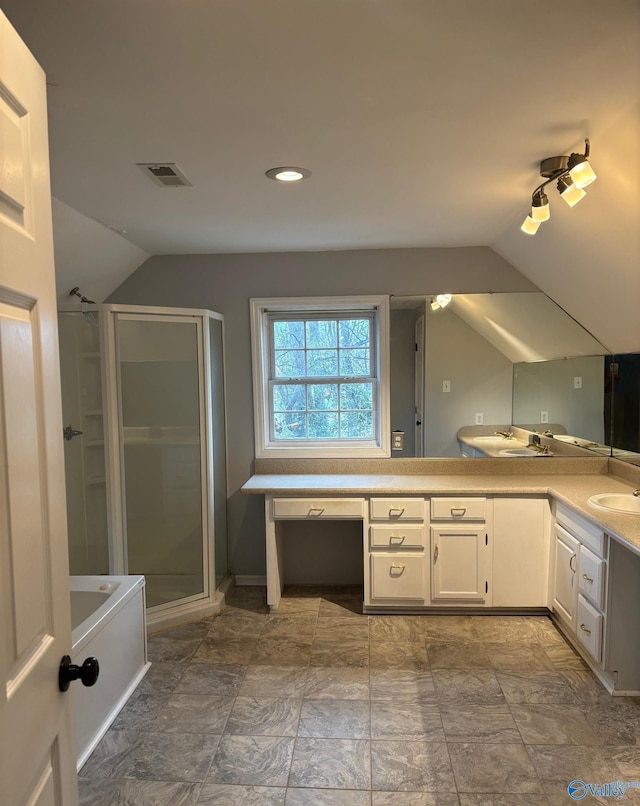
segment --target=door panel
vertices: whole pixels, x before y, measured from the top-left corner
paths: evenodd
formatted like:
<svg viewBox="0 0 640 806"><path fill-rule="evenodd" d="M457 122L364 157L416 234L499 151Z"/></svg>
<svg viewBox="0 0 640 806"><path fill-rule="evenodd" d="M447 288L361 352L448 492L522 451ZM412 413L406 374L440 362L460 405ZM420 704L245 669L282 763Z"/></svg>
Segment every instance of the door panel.
<svg viewBox="0 0 640 806"><path fill-rule="evenodd" d="M479 530L471 528L441 527L432 529L432 600L451 599L484 601L486 597L486 560L487 548L485 544L485 529Z"/></svg>
<svg viewBox="0 0 640 806"><path fill-rule="evenodd" d="M48 161L45 76L42 71L0 11L0 255L0 521L0 771L0 801L9 806L74 806L77 802L71 699L57 690L59 660L71 649L62 431Z"/></svg>

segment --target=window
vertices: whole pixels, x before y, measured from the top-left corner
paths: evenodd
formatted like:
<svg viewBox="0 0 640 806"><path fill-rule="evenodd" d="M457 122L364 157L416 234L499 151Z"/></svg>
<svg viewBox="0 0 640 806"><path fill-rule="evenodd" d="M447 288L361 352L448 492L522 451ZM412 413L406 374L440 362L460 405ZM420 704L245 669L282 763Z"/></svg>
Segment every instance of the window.
<svg viewBox="0 0 640 806"><path fill-rule="evenodd" d="M251 300L254 371L254 403L256 434L256 456L389 456L389 447L385 440L388 430L388 297L354 297L344 298Z"/></svg>

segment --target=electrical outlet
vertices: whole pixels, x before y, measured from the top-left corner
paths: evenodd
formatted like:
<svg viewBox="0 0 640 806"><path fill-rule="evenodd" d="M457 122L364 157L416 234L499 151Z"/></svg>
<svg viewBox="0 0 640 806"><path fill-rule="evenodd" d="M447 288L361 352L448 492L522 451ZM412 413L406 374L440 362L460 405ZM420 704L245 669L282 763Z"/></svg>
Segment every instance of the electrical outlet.
<svg viewBox="0 0 640 806"><path fill-rule="evenodd" d="M575 376L574 379L574 389L582 389L582 377L580 376Z"/></svg>
<svg viewBox="0 0 640 806"><path fill-rule="evenodd" d="M443 380L442 385L442 389L443 393L449 393L451 390L451 384L450 380Z"/></svg>
<svg viewBox="0 0 640 806"><path fill-rule="evenodd" d="M540 423L547 423L549 422L548 415L548 411L541 411L540 414Z"/></svg>
<svg viewBox="0 0 640 806"><path fill-rule="evenodd" d="M483 425L483 413L476 413L475 416L475 425Z"/></svg>
<svg viewBox="0 0 640 806"><path fill-rule="evenodd" d="M400 451L404 450L404 438L405 434L401 431L392 431L392 450L396 451Z"/></svg>

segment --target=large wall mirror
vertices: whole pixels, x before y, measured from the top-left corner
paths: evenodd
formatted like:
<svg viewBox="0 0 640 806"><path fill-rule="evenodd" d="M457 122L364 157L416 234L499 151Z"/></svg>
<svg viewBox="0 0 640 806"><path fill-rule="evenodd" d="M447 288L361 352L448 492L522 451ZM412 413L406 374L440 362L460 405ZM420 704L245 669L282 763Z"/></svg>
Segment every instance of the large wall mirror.
<svg viewBox="0 0 640 806"><path fill-rule="evenodd" d="M457 437L460 428L479 425L501 429L517 426L549 433L585 454L614 452L617 457L640 461L639 427L640 419L640 354L609 357L607 349L543 293L454 294L446 307L437 307L432 296L391 297L391 428L404 433L404 448L391 456L460 457L461 452Z"/></svg>

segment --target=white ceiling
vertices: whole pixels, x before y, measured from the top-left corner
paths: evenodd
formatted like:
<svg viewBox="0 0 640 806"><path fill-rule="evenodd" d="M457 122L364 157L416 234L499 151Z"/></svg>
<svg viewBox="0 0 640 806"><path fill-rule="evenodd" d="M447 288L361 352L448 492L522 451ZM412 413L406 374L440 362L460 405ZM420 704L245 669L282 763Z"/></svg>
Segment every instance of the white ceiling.
<svg viewBox="0 0 640 806"><path fill-rule="evenodd" d="M46 70L49 82L52 194L74 209L125 233L130 242L150 254L370 248L380 247L490 245L580 320L602 340L640 350L640 329L627 338L616 315L594 315L596 298L581 283L631 282L625 298L638 291L640 196L638 175L639 21L637 0L315 0L109 0L101 3L78 0L0 0L4 11ZM585 136L592 138L592 163L599 178L580 205L571 211L551 191L552 220L532 239L519 232L542 157L583 149ZM176 161L194 187L168 190L157 186L135 166L135 162ZM266 180L263 171L285 163L307 167L314 175L295 187Z"/></svg>

